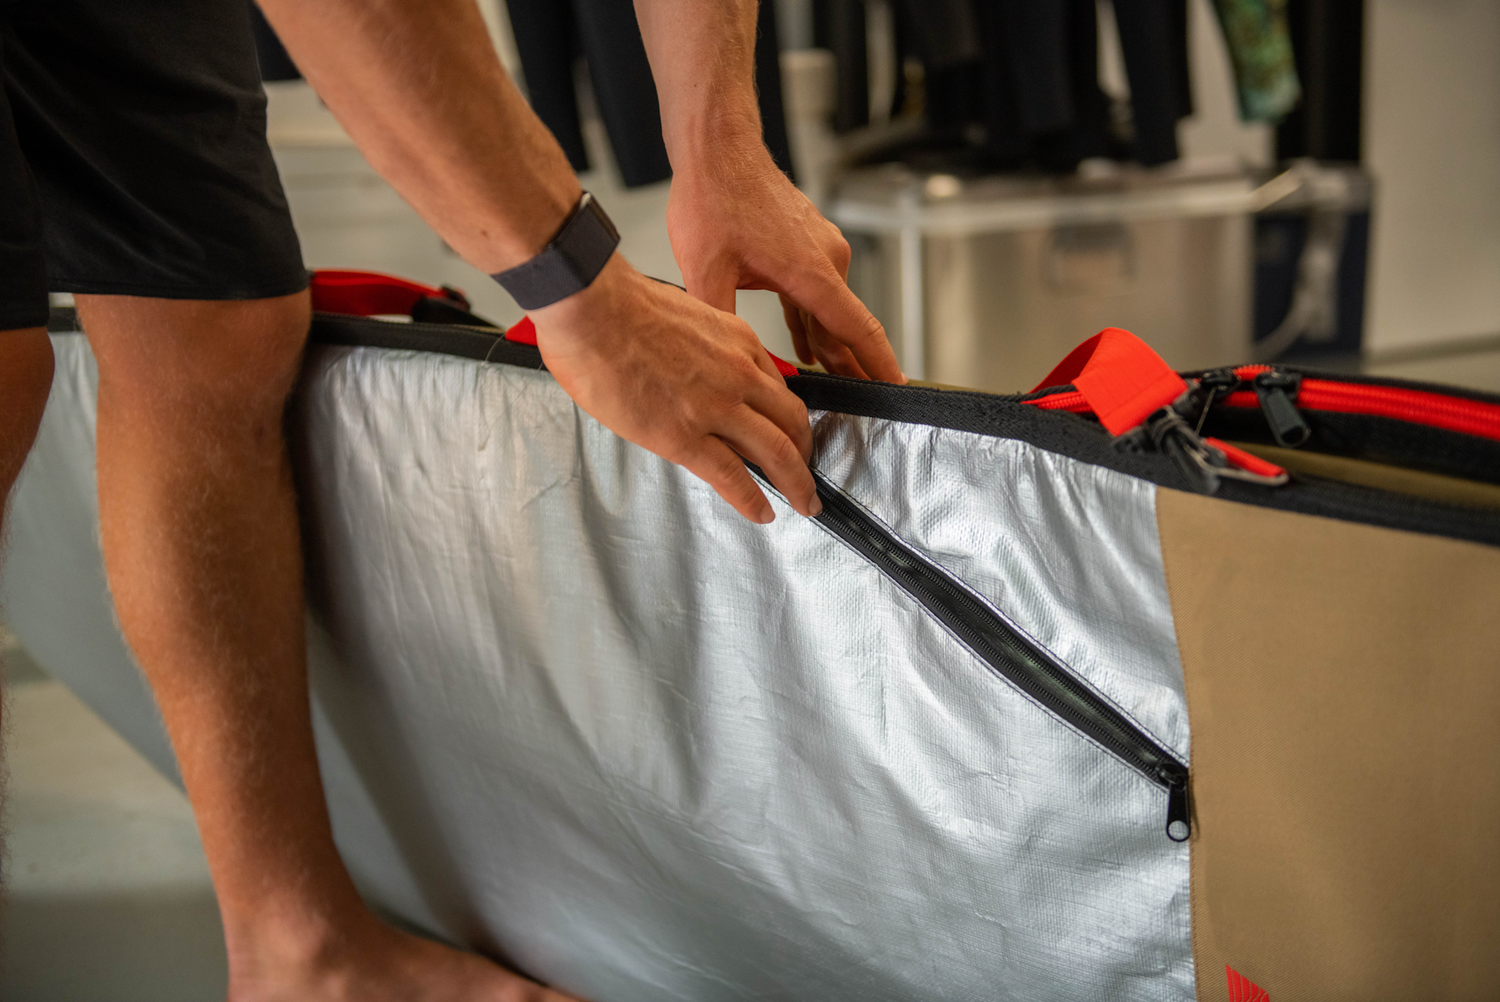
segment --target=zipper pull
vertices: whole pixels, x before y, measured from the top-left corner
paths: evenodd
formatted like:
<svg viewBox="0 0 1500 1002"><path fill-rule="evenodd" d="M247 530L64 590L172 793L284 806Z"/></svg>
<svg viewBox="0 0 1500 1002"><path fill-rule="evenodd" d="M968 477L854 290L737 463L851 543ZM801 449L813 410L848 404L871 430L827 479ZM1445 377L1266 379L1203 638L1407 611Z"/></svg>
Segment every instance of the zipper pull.
<svg viewBox="0 0 1500 1002"><path fill-rule="evenodd" d="M1218 470L1206 460L1202 442L1174 407L1165 407L1152 414L1138 430L1155 451L1169 456L1179 468L1191 489L1200 494L1214 495L1220 486Z"/></svg>
<svg viewBox="0 0 1500 1002"><path fill-rule="evenodd" d="M1168 809L1165 830L1169 839L1178 843L1187 841L1191 834L1191 825L1188 795L1188 782L1186 774L1168 776Z"/></svg>
<svg viewBox="0 0 1500 1002"><path fill-rule="evenodd" d="M1301 375L1272 369L1256 375L1253 380L1253 386L1273 436L1278 445L1288 448L1295 448L1305 443L1311 436L1311 428L1292 402L1300 389Z"/></svg>
<svg viewBox="0 0 1500 1002"><path fill-rule="evenodd" d="M1198 416L1194 430L1195 434L1202 435L1204 425L1212 406L1221 395L1227 396L1239 386L1241 381L1232 368L1224 368L1207 372L1200 376L1193 391L1193 401L1198 410Z"/></svg>

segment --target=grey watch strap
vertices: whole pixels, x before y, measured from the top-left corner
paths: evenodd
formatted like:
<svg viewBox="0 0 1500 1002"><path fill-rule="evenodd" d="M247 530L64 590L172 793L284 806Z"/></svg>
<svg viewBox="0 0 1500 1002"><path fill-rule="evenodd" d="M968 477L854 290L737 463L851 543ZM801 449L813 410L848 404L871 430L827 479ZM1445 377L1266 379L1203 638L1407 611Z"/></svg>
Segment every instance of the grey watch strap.
<svg viewBox="0 0 1500 1002"><path fill-rule="evenodd" d="M522 264L491 276L506 289L523 309L530 310L550 305L587 287L604 267L620 240L618 231L593 196L585 191L576 207L557 234L542 252Z"/></svg>

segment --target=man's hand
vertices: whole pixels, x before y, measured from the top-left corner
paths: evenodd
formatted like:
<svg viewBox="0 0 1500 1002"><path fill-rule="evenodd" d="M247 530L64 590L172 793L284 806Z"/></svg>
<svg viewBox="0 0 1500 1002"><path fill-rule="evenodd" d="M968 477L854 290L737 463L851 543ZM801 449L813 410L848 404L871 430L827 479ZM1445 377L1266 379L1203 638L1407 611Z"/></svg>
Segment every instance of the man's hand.
<svg viewBox="0 0 1500 1002"><path fill-rule="evenodd" d="M736 289L769 289L779 294L798 358L809 365L815 360L831 373L905 383L882 326L846 285L851 250L841 234L775 166L756 133L740 150L720 149L714 158L675 173L668 209L668 231L689 292L717 309L734 312Z"/></svg>
<svg viewBox="0 0 1500 1002"><path fill-rule="evenodd" d="M301 936L275 953L241 949L231 952L229 1002L581 1002L574 997L557 992L504 969L483 957L395 930L363 911L350 914L348 924L325 936Z"/></svg>
<svg viewBox="0 0 1500 1002"><path fill-rule="evenodd" d="M709 484L744 517L762 524L774 519L772 508L740 457L753 461L799 513L812 516L822 510L807 463L812 448L806 407L789 390L751 328L732 314L713 309L672 286L643 277L616 253L589 288L532 314L545 364L574 401L617 434L689 470Z"/></svg>
<svg viewBox="0 0 1500 1002"><path fill-rule="evenodd" d="M669 235L689 293L720 310L734 312L736 288L777 291L800 360L821 362L830 372L905 383L881 325L846 287L850 250L839 231L778 171L764 145L754 82L754 50L757 27L757 0L635 0L637 16L659 94L664 138L675 175L668 210Z"/></svg>

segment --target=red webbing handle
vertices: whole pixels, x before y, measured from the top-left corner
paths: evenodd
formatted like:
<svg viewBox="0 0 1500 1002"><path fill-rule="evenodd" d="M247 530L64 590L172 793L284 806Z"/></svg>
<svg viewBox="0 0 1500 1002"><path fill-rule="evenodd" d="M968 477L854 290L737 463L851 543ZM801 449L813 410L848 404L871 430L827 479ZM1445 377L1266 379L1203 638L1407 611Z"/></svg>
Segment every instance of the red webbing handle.
<svg viewBox="0 0 1500 1002"><path fill-rule="evenodd" d="M416 304L426 297L446 297L444 290L375 272L343 270L319 270L314 273L310 284L313 309L317 311L365 316L380 315L409 315Z"/></svg>
<svg viewBox="0 0 1500 1002"><path fill-rule="evenodd" d="M528 314L505 331L504 338L515 343L537 346L537 333L533 322Z"/></svg>
<svg viewBox="0 0 1500 1002"><path fill-rule="evenodd" d="M1129 332L1118 328L1107 328L1075 348L1033 391L1070 384L1082 395L1104 427L1113 435L1119 435L1141 424L1147 416L1176 400L1187 388L1186 383L1143 341Z"/></svg>

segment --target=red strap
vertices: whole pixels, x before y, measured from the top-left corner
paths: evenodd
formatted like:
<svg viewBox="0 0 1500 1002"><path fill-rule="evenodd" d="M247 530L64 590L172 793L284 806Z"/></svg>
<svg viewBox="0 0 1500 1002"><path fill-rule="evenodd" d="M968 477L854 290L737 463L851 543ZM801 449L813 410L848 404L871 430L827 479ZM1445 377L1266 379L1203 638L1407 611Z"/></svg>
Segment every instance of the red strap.
<svg viewBox="0 0 1500 1002"><path fill-rule="evenodd" d="M537 336L534 322L527 316L506 331L504 339L520 344L537 345ZM784 378L799 375L799 370L792 364L767 351L777 370Z"/></svg>
<svg viewBox="0 0 1500 1002"><path fill-rule="evenodd" d="M1112 434L1119 435L1137 426L1154 411L1175 401L1187 388L1186 383L1146 343L1129 332L1118 328L1107 328L1074 349L1033 391L1070 384L1082 395L1105 428Z"/></svg>
<svg viewBox="0 0 1500 1002"><path fill-rule="evenodd" d="M524 316L521 320L505 331L504 338L515 343L534 346L538 343L535 325L529 316Z"/></svg>
<svg viewBox="0 0 1500 1002"><path fill-rule="evenodd" d="M786 378L798 375L799 371L797 367L767 350L767 353L772 360L779 374Z"/></svg>
<svg viewBox="0 0 1500 1002"><path fill-rule="evenodd" d="M339 270L319 270L314 273L311 282L312 305L315 311L367 316L376 315L409 315L418 301L428 296L445 297L442 289L423 285L396 277L374 272Z"/></svg>
<svg viewBox="0 0 1500 1002"><path fill-rule="evenodd" d="M1279 477L1287 471L1278 465L1214 437L1204 437L1203 442L1220 450L1232 465L1251 474L1271 478Z"/></svg>

